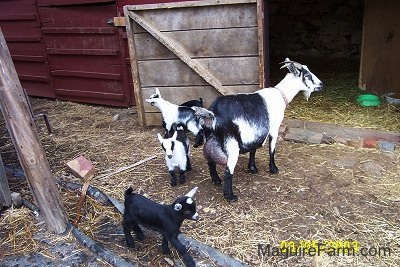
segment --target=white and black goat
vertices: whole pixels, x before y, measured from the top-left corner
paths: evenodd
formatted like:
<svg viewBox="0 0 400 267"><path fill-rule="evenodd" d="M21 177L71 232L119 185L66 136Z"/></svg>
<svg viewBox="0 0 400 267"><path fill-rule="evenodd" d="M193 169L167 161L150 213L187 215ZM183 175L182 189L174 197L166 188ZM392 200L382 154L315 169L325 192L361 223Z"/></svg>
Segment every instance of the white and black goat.
<svg viewBox="0 0 400 267"><path fill-rule="evenodd" d="M262 89L253 93L222 96L216 99L208 109L195 108L200 123L203 127L207 141L203 148L204 154L207 160L212 181L216 184L221 184L221 180L216 170L216 164L225 165L223 195L228 200L236 200L237 196L233 194L232 183L232 178L239 154L250 152L248 170L252 173L257 173L257 168L255 162L255 154L257 149L264 145L267 140L269 144L269 169L272 174L278 173L278 169L275 163L274 157L279 128L284 116L286 107L299 91L304 91L307 100L312 92L322 90L324 84L305 66L286 58L281 68L287 67L289 72L282 81L274 87Z"/></svg>
<svg viewBox="0 0 400 267"><path fill-rule="evenodd" d="M178 126L174 123L171 127L173 132L172 137L163 138L158 132L158 138L160 142L165 153L165 161L169 172L171 176L171 180L170 182L171 186L177 186L177 180L175 172L177 168L179 172L179 183L182 184L186 181L185 172L191 170L191 166L189 154L190 154L190 149L189 140L186 135L182 126Z"/></svg>
<svg viewBox="0 0 400 267"><path fill-rule="evenodd" d="M156 203L149 199L141 195L134 193L132 188L127 189L125 192L125 200L124 202L125 208L122 222L125 238L129 247L134 247L134 241L131 232L132 228L135 233L137 238L140 240L144 240L144 234L139 225L140 225L158 232L163 236L162 245L162 250L164 254L170 253L168 242L170 242L177 250L180 255L181 255L186 266L191 267L196 265L193 259L189 254L186 248L178 239L179 230L184 220L188 219L197 221L199 216L196 210L196 204L194 198L194 196L198 188L194 187L189 193L182 197L177 198L171 205L164 205Z"/></svg>
<svg viewBox="0 0 400 267"><path fill-rule="evenodd" d="M162 98L160 92L158 88L156 88L156 92L149 97L146 101L159 108L162 114L163 120L165 124L166 131L166 135L170 132L173 124L182 125L196 136L195 140L194 147L197 147L203 144L203 131L201 126L199 125L193 109L188 106L179 106L168 101ZM201 105L202 107L203 102L201 98L198 100L193 100L189 103L183 103L189 105Z"/></svg>

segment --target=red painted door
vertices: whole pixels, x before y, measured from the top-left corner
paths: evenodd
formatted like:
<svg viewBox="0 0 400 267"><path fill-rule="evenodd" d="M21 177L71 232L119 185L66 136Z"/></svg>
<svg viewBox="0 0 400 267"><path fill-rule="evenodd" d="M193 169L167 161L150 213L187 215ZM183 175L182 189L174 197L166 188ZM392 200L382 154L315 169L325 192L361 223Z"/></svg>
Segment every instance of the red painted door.
<svg viewBox="0 0 400 267"><path fill-rule="evenodd" d="M54 98L55 94L49 71L47 56L40 28L40 22L36 7L36 1L32 0L12 0L0 2L0 26L6 41L22 86L31 95Z"/></svg>
<svg viewBox="0 0 400 267"><path fill-rule="evenodd" d="M55 95L58 99L118 106L130 106L134 104L133 91L129 88L128 69L122 35L122 30L108 25L107 20L117 15L115 1L87 0L38 0L38 9L41 25L41 30L46 48L51 76L54 84Z"/></svg>

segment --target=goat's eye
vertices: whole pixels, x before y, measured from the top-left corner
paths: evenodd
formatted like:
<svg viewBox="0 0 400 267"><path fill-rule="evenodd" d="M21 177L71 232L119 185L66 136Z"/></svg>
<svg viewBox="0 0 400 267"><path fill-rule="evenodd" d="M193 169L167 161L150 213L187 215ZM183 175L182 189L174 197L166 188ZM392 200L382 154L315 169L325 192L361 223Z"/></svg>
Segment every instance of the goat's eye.
<svg viewBox="0 0 400 267"><path fill-rule="evenodd" d="M190 210L186 210L185 212L184 210L184 214L188 215L192 212Z"/></svg>

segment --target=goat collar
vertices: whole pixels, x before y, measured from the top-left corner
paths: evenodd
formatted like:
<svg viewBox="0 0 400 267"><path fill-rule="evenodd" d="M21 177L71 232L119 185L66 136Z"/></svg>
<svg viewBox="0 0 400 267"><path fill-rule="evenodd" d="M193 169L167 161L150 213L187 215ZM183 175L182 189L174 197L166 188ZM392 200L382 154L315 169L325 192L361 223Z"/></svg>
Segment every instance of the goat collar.
<svg viewBox="0 0 400 267"><path fill-rule="evenodd" d="M273 87L278 90L282 97L285 103L285 106L288 106L289 102L286 96L283 91L279 88L277 87Z"/></svg>

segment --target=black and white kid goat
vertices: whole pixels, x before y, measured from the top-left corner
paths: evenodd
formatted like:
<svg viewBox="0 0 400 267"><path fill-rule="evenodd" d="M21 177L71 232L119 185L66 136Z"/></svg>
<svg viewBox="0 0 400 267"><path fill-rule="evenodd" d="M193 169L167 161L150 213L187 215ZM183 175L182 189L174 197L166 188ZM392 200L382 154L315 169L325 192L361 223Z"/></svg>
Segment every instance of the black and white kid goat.
<svg viewBox="0 0 400 267"><path fill-rule="evenodd" d="M278 169L275 163L274 157L279 128L284 116L286 107L299 91L303 91L307 100L312 92L322 90L323 84L306 66L286 58L281 68L288 68L289 72L282 81L274 87L262 89L250 94L237 94L218 97L208 109L193 108L196 112L200 122L204 128L207 141L203 148L204 154L207 160L212 181L216 184L221 184L221 180L216 170L216 164L225 165L223 194L228 201L236 200L237 196L233 193L232 184L232 178L239 154L250 152L248 167L249 172L257 174L257 168L255 162L255 154L257 149L264 145L267 140L269 144L269 169L272 174L278 173Z"/></svg>
<svg viewBox="0 0 400 267"><path fill-rule="evenodd" d="M156 88L156 92L149 97L146 101L159 108L162 114L163 120L165 124L166 132L169 133L173 124L182 125L185 127L196 136L195 141L194 147L197 147L203 144L203 131L201 127L198 123L195 115L194 110L187 106L179 106L168 101L162 98L160 92L158 88ZM189 105L201 105L202 107L203 102L201 98L198 100L193 100L189 103L183 103Z"/></svg>
<svg viewBox="0 0 400 267"><path fill-rule="evenodd" d="M177 168L179 172L179 183L182 184L186 181L185 174L186 171L191 171L191 166L189 154L190 154L190 149L189 140L182 126L178 126L174 123L171 128L173 133L172 137L164 138L158 133L158 138L160 142L165 153L165 161L169 172L171 176L171 180L170 182L171 186L176 186L177 184L176 174L175 173Z"/></svg>
<svg viewBox="0 0 400 267"><path fill-rule="evenodd" d="M179 230L184 220L187 219L198 221L199 216L196 210L196 204L194 198L194 196L198 188L196 187L184 196L178 197L171 205L165 205L156 203L149 199L141 195L134 193L132 188L127 189L125 193L125 199L124 203L125 207L122 224L126 240L129 247L134 247L134 241L131 232L132 228L135 233L137 238L140 240L144 240L144 234L139 225L140 225L158 232L163 236L162 245L162 250L164 254L170 253L168 242L171 243L182 257L186 266L191 267L195 266L195 263L193 259L189 254L186 248L178 239Z"/></svg>

